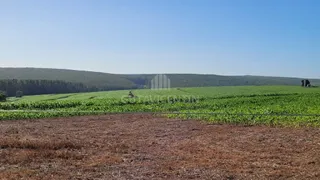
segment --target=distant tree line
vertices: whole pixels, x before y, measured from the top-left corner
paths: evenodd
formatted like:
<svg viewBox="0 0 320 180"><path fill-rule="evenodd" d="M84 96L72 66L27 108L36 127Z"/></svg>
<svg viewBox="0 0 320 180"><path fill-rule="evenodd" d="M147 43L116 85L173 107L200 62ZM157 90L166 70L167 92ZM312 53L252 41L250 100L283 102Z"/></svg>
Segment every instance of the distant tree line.
<svg viewBox="0 0 320 180"><path fill-rule="evenodd" d="M6 101L6 96L4 92L0 91L0 102L5 101Z"/></svg>
<svg viewBox="0 0 320 180"><path fill-rule="evenodd" d="M94 91L105 90L104 89L93 87L89 87L81 83L74 83L57 80L18 80L14 79L6 80L8 79L4 80L0 80L0 91L5 92L1 94L4 94L9 97L15 96L20 97L23 95L30 95L51 94L67 93L88 92Z"/></svg>

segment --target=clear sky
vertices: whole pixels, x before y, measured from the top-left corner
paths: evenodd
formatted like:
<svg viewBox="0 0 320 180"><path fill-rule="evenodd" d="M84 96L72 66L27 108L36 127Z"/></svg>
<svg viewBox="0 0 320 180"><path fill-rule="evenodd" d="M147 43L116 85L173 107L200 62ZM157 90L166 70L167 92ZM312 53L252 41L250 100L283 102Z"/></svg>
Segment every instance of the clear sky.
<svg viewBox="0 0 320 180"><path fill-rule="evenodd" d="M98 71L112 73L191 73L233 75L293 76L298 77L320 78L320 1L316 0L0 0L0 67L35 67L58 68Z"/></svg>

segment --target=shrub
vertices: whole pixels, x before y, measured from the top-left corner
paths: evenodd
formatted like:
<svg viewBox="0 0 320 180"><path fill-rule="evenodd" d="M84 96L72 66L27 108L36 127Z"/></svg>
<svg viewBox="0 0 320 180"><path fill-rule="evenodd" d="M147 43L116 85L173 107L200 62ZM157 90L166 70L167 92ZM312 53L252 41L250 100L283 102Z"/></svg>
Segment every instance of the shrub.
<svg viewBox="0 0 320 180"><path fill-rule="evenodd" d="M17 91L16 93L16 97L19 98L21 98L23 96L23 92L21 91Z"/></svg>
<svg viewBox="0 0 320 180"><path fill-rule="evenodd" d="M4 92L0 91L0 101L6 101L7 96L6 95Z"/></svg>

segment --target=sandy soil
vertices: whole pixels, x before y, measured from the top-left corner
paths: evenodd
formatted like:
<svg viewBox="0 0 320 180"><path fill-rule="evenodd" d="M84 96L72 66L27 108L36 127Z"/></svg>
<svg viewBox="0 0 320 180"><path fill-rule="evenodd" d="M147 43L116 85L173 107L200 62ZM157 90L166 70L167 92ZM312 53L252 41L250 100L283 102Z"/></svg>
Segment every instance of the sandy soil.
<svg viewBox="0 0 320 180"><path fill-rule="evenodd" d="M111 115L34 120L0 121L0 179L7 179L140 179L274 179L320 179L320 129L301 128L297 129L291 128L274 128L262 126L253 126L249 127L230 125L215 125L193 120L187 120L169 119L140 114L130 114L126 115Z"/></svg>

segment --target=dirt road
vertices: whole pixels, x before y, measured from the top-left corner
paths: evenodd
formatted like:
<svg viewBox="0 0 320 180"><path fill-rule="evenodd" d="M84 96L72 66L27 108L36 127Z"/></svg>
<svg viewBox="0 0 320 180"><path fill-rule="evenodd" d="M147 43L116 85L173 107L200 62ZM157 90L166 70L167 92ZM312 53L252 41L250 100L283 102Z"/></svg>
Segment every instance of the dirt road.
<svg viewBox="0 0 320 180"><path fill-rule="evenodd" d="M5 179L141 179L289 179L320 179L320 129L301 128L297 129L289 128L273 128L262 126L249 127L228 125L214 125L192 120L167 119L140 114L136 115L115 115L80 117L35 120L5 121L0 121L0 178Z"/></svg>

